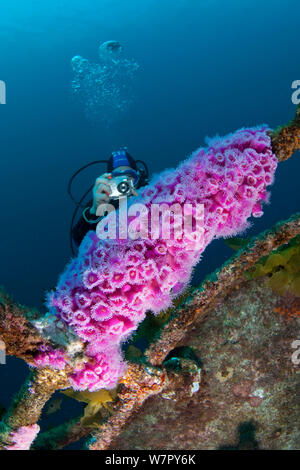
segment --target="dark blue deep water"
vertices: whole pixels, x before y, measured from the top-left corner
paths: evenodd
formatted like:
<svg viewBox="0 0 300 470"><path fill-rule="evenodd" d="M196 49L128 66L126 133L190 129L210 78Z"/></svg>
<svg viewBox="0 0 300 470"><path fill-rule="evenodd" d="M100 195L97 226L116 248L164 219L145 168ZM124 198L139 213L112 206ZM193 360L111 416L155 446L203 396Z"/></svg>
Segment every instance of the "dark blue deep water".
<svg viewBox="0 0 300 470"><path fill-rule="evenodd" d="M292 119L296 107L291 100L293 80L300 80L299 55L299 32L300 4L298 0L169 0L44 0L10 0L0 4L0 80L5 81L7 89L7 105L0 105L0 183L0 282L18 302L42 309L44 292L54 286L60 273L70 257L69 228L73 205L66 192L67 180L76 169L94 159L107 159L113 149L125 144L133 156L148 162L151 172L157 172L176 165L192 151L203 144L206 136L223 135L240 127L267 123L273 128ZM70 86L72 74L69 60L77 54L96 62L99 43L111 39L119 40L129 58L134 58L140 65L135 91L135 101L127 113L109 128L87 120L81 108L71 99ZM264 217L255 220L249 234L258 233L299 210L299 189L300 157L296 154L292 159L279 165L270 203L265 209ZM23 365L10 359L7 366L0 366L0 401L5 407L26 373ZM192 281L198 282L226 260L233 252L220 240L208 247ZM79 179L74 188L79 196L104 169L100 168L89 171Z"/></svg>

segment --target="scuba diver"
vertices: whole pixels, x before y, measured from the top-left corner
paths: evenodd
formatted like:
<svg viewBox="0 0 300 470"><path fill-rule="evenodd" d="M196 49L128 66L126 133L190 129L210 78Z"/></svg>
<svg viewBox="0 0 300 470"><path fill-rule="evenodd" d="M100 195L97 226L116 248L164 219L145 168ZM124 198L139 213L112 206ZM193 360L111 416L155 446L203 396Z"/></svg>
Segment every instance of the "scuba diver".
<svg viewBox="0 0 300 470"><path fill-rule="evenodd" d="M68 192L71 198L76 205L71 224L70 239L72 254L74 255L73 241L78 247L88 231L96 229L98 223L102 217L97 216L98 207L102 204L111 204L117 209L119 205L119 201L120 197L125 196L130 197L138 195L137 191L139 188L147 185L149 180L149 173L148 168L145 162L141 160L134 160L132 156L127 152L127 148L124 147L112 154L108 161L98 160L90 163L79 169L72 177L69 182L68 188ZM82 197L78 203L74 198L71 191L72 183L75 177L82 171L90 166L99 163L107 163L107 172L96 179L95 183ZM93 191L93 197L87 205L82 203L91 190ZM74 222L79 208L83 209L79 220L74 226Z"/></svg>

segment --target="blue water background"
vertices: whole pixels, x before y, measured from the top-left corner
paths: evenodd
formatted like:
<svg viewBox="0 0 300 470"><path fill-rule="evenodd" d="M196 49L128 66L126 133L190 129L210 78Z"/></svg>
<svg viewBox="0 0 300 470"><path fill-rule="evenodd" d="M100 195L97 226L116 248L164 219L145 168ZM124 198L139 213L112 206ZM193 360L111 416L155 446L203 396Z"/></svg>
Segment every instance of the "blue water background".
<svg viewBox="0 0 300 470"><path fill-rule="evenodd" d="M267 123L272 127L285 123L294 116L295 106L291 101L291 82L300 78L299 53L299 31L300 3L296 0L226 0L98 0L47 1L29 0L12 0L0 5L0 78L7 84L7 105L0 105L0 227L0 282L16 300L29 306L42 307L44 292L54 286L70 255L68 232L73 206L66 193L67 178L79 167L94 159L105 158L120 145L126 145L133 156L147 161L153 173L175 166L190 153L204 143L205 136L222 135L241 127ZM136 100L130 111L122 120L108 129L89 123L70 97L71 68L70 60L76 53L96 61L99 43L115 38L123 45L127 56L136 59L141 66L136 89ZM266 207L264 218L256 220L248 234L256 234L299 210L299 186L300 158L299 154L278 167L270 205ZM221 239L208 247L194 277L197 283L227 259L232 252ZM103 169L88 171L74 187L79 196ZM12 380L11 368L0 366L1 382ZM7 405L9 392L1 387L0 402ZM23 380L23 369L15 374L14 387Z"/></svg>

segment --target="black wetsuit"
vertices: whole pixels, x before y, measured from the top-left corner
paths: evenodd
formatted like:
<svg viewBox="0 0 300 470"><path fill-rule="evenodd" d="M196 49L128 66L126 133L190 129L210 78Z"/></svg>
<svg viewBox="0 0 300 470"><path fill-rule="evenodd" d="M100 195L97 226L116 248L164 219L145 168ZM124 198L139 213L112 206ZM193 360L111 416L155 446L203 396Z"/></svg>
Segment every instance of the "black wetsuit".
<svg viewBox="0 0 300 470"><path fill-rule="evenodd" d="M72 232L72 236L75 243L78 247L86 234L92 230L96 230L97 224L99 221L99 217L95 216L94 214L90 214L89 209L83 209L82 214L84 210L86 210L85 214L87 219L92 223L88 223L82 215L79 220L73 228ZM117 209L119 205L119 200L112 200L108 203L113 205ZM86 207L91 208L93 204L92 199Z"/></svg>

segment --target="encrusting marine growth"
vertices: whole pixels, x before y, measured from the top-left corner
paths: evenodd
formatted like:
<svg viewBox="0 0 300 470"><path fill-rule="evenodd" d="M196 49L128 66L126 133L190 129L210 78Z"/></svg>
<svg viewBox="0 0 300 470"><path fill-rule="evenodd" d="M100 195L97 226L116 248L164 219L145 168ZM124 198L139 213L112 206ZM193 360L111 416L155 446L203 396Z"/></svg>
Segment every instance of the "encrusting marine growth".
<svg viewBox="0 0 300 470"><path fill-rule="evenodd" d="M80 247L78 256L71 261L60 278L56 290L48 294L47 307L55 322L61 322L66 330L72 330L81 341L84 353L81 361L77 361L69 380L74 389L96 391L102 388L113 389L126 369L121 350L121 344L126 341L144 318L147 310L157 313L169 307L176 296L186 287L192 272L206 246L215 238L231 236L246 229L249 216L260 217L262 213L262 204L268 200L267 186L272 184L278 160L272 152L268 126L264 126L242 129L223 138L208 139L207 147L198 149L176 169L168 170L153 178L152 182L142 192L138 201L150 208L151 204L190 204L195 216L195 204L204 204L203 232L183 233L182 238L174 239L100 240L93 230L86 235ZM70 359L69 353L60 348L59 350L41 350L35 359L36 366L62 369Z"/></svg>
<svg viewBox="0 0 300 470"><path fill-rule="evenodd" d="M40 427L36 424L34 424L30 426L23 426L21 427L16 431L11 434L11 439L13 443L12 445L6 447L6 450L28 450L36 437L40 430Z"/></svg>
<svg viewBox="0 0 300 470"><path fill-rule="evenodd" d="M255 279L264 276L268 276L267 284L281 297L281 301L277 302L274 312L280 314L288 320L300 316L300 236L298 235L287 244L273 251L261 259L255 264L251 270L245 272L245 276L249 279Z"/></svg>
<svg viewBox="0 0 300 470"><path fill-rule="evenodd" d="M283 246L264 257L249 271L245 273L246 277L249 279L255 279L267 275L269 276L268 285L276 292L280 295L290 293L297 297L300 297L300 237L296 236L288 245Z"/></svg>

